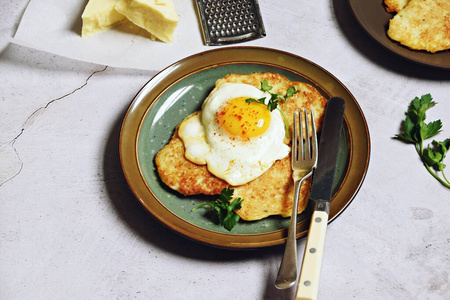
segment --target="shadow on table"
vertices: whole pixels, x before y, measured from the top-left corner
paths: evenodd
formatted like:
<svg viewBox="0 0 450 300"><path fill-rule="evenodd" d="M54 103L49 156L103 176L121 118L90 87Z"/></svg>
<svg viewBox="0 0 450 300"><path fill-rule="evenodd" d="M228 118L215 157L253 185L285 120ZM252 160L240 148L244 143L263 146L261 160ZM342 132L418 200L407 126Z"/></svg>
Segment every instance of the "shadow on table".
<svg viewBox="0 0 450 300"><path fill-rule="evenodd" d="M143 239L154 246L179 255L193 258L210 259L233 259L234 255L229 255L227 251L216 249L212 250L208 247L204 246L188 240L180 236L162 224L152 216L143 208L135 197L128 185L123 174L120 163L119 150L119 142L120 128L125 111L117 119L108 138L105 148L103 169L105 182L110 199L120 218L129 228Z"/></svg>
<svg viewBox="0 0 450 300"><path fill-rule="evenodd" d="M448 70L436 68L411 61L395 53L391 52L369 36L356 20L350 7L348 0L332 0L333 7L337 22L346 39L352 46L369 59L381 67L387 70L410 77L431 80L450 80L450 73ZM380 0L380 6L383 2Z"/></svg>

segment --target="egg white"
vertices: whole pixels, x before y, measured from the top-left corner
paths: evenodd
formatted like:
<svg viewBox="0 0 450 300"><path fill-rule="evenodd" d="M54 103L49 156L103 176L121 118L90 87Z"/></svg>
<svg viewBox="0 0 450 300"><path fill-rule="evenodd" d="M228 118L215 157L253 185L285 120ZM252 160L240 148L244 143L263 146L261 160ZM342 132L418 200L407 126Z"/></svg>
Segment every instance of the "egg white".
<svg viewBox="0 0 450 300"><path fill-rule="evenodd" d="M272 166L275 161L284 158L289 154L290 148L284 143L285 129L282 117L279 111L275 110L270 113L271 117L268 129L261 135L247 139L231 135L216 122L216 115L232 98L245 97L258 99L265 98L267 103L270 98L270 94L263 92L255 87L250 85L239 83L227 83L215 89L205 100L202 106L201 114L195 114L188 118L180 124L178 133L185 146L185 155L188 160L198 164L206 164L209 171L216 176L226 181L233 186L241 185L249 182L260 176Z"/></svg>

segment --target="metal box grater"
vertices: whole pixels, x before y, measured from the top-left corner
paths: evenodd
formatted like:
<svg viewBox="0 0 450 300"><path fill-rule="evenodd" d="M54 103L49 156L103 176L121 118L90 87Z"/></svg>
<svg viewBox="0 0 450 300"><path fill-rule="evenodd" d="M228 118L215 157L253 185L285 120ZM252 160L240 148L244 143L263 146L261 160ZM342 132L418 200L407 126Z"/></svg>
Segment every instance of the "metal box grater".
<svg viewBox="0 0 450 300"><path fill-rule="evenodd" d="M196 0L198 11L200 16L204 40L206 45L221 45L242 42L264 37L266 35L259 7L258 0Z"/></svg>

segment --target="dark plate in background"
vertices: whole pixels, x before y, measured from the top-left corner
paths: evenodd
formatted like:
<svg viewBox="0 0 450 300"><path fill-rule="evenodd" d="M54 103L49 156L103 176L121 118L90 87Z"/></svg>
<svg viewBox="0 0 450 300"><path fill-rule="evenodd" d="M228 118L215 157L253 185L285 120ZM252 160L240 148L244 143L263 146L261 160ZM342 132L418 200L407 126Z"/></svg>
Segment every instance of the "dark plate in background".
<svg viewBox="0 0 450 300"><path fill-rule="evenodd" d="M389 38L387 32L389 21L395 14L388 13L385 9L383 0L349 0L349 3L356 19L369 35L385 47L395 53L409 60L419 63L434 67L446 69L450 69L450 51L442 51L434 53L429 53L425 51L412 50Z"/></svg>

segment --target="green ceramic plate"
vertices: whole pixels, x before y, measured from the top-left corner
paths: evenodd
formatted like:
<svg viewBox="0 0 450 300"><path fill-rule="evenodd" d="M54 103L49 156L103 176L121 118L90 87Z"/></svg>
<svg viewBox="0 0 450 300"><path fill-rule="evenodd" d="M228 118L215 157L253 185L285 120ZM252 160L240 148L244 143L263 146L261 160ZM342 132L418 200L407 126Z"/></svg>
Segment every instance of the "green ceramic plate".
<svg viewBox="0 0 450 300"><path fill-rule="evenodd" d="M213 88L216 80L230 73L276 72L296 81L302 81L312 84L326 97L339 96L346 100L345 124L340 145L338 172L330 212L330 221L336 218L354 198L365 176L369 160L370 144L368 129L365 119L355 99L341 83L324 69L300 57L288 53L266 48L246 47L230 47L201 53L182 60L170 66L151 79L134 98L123 121L120 140L120 156L124 173L129 185L138 199L150 213L163 223L180 234L200 242L215 246L229 248L256 248L280 244L284 242L289 221L280 217L271 217L255 222L239 222L230 232L216 224L215 220L204 210L191 211L193 207L206 201L211 201L215 197L197 196L185 197L172 190L159 180L154 161L155 155L170 139L177 124L189 114L200 109L202 102ZM306 236L309 225L310 208L299 216L298 229L298 237Z"/></svg>

